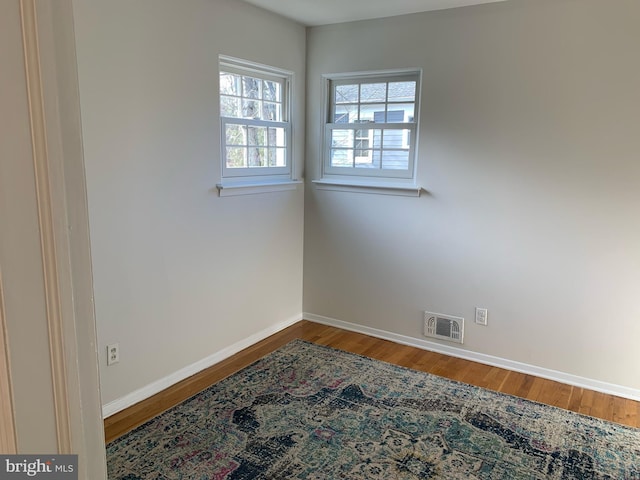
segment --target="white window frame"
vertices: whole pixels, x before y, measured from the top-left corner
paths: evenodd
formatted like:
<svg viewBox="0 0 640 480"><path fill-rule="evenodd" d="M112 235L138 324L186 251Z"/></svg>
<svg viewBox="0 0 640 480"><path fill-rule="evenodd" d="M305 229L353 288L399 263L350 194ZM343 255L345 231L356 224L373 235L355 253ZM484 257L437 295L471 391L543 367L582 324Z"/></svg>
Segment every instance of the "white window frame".
<svg viewBox="0 0 640 480"><path fill-rule="evenodd" d="M344 189L339 187L347 186L373 188L389 188L404 191L420 192L421 188L416 186L416 164L418 140L418 123L420 106L421 70L417 69L395 70L333 74L324 75L325 87L324 136L322 155L322 179L314 181L320 186L330 185L333 189ZM335 95L335 86L344 85L405 81L416 81L413 120L395 123L372 123L364 125L360 123L335 123L336 100ZM359 168L355 166L355 156L353 167L339 167L331 165L332 139L332 130L354 130L354 136L358 130L368 129L372 132L374 130L388 131L397 129L407 131L403 137L403 145L408 139L408 166L406 170L375 168ZM405 101L394 102L386 98L384 102L374 102L385 105L386 112L395 104L409 103ZM358 100L358 107L367 104Z"/></svg>
<svg viewBox="0 0 640 480"><path fill-rule="evenodd" d="M291 116L291 95L293 79L293 72L228 56L219 55L219 77L222 72L248 76L268 81L279 83L281 87L281 100L282 108L281 117L279 121L230 117L222 116L221 103L222 95L219 88L217 93L220 123L221 183L217 185L221 196L248 193L258 193L262 191L276 191L293 188L299 182L293 180L293 136ZM228 125L274 127L284 129L285 135L285 166L247 167L227 167L227 156L226 129ZM278 185L283 185L283 188L273 188ZM266 188L260 189L263 184Z"/></svg>

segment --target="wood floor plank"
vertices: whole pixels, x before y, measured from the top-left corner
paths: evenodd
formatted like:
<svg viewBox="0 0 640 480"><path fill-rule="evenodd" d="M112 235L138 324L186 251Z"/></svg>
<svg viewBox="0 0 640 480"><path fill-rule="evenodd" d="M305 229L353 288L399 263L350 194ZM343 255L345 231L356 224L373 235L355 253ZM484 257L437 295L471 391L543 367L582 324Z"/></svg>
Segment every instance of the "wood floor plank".
<svg viewBox="0 0 640 480"><path fill-rule="evenodd" d="M574 412L580 413L580 406L582 401L582 397L584 393L584 389L574 386L571 391L570 398L568 404L567 409Z"/></svg>
<svg viewBox="0 0 640 480"><path fill-rule="evenodd" d="M476 362L469 362L463 360L462 363L463 367L459 379L460 381L465 383L475 385L481 387L486 388L487 382L486 377L488 369L486 365L480 364Z"/></svg>
<svg viewBox="0 0 640 480"><path fill-rule="evenodd" d="M584 389L581 397L580 404L578 407L578 413L586 415L591 415L595 392L590 390Z"/></svg>
<svg viewBox="0 0 640 480"><path fill-rule="evenodd" d="M105 419L104 424L106 441L109 442L148 420L250 364L294 339L299 339L347 351L489 389L568 409L576 412L640 428L640 403L524 374L440 354L337 328L303 320L290 327L267 338L221 362L179 383L156 395Z"/></svg>
<svg viewBox="0 0 640 480"><path fill-rule="evenodd" d="M483 378L484 385L477 385L492 390L499 391L509 373L510 372L506 370L498 367L490 367L485 374Z"/></svg>
<svg viewBox="0 0 640 480"><path fill-rule="evenodd" d="M434 352L419 351L414 353L412 357L413 362L407 368L412 368L423 372L430 373L433 366L438 360L440 357L440 355Z"/></svg>
<svg viewBox="0 0 640 480"><path fill-rule="evenodd" d="M534 377L526 374L511 371L509 372L499 390L500 392L525 398L529 398L528 395L532 387Z"/></svg>
<svg viewBox="0 0 640 480"><path fill-rule="evenodd" d="M601 418L611 418L613 421L612 414L612 406L611 401L612 397L600 392L593 392L593 400L590 413L592 417L593 416Z"/></svg>
<svg viewBox="0 0 640 480"><path fill-rule="evenodd" d="M569 405L571 394L571 386L550 380L536 378L533 384L538 384L535 395L531 395L531 400L565 409L567 409Z"/></svg>
<svg viewBox="0 0 640 480"><path fill-rule="evenodd" d="M618 397L612 397L613 410L612 417L613 421L619 423L627 425L632 425L638 420L635 418L636 410L633 405L630 405L631 400Z"/></svg>

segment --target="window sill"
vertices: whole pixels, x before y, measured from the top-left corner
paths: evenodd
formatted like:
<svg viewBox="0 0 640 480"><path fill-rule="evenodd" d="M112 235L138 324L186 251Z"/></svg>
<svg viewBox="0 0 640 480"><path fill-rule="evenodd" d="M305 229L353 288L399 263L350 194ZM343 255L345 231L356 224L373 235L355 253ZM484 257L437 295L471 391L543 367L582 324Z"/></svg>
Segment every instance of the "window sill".
<svg viewBox="0 0 640 480"><path fill-rule="evenodd" d="M338 179L321 179L312 181L321 190L327 190L362 193L419 197L423 189L419 186L412 184L393 183L369 181L357 181Z"/></svg>
<svg viewBox="0 0 640 480"><path fill-rule="evenodd" d="M268 193L294 190L303 183L301 180L283 180L285 181L269 182L259 182L230 184L216 184L220 197L246 195Z"/></svg>

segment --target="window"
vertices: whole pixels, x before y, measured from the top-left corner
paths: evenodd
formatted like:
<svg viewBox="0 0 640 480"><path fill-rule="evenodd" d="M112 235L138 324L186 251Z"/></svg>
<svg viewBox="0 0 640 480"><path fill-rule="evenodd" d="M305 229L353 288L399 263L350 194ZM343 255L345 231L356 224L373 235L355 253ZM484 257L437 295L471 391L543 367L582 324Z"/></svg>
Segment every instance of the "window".
<svg viewBox="0 0 640 480"><path fill-rule="evenodd" d="M413 181L416 150L417 113L419 102L419 71L366 74L352 74L328 77L328 115L325 131L323 178L369 178L373 180Z"/></svg>
<svg viewBox="0 0 640 480"><path fill-rule="evenodd" d="M219 89L220 101L222 163L222 183L219 187L243 183L257 184L291 180L292 171L291 148L291 125L289 115L289 94L292 73L269 67L250 63L228 57L220 57Z"/></svg>

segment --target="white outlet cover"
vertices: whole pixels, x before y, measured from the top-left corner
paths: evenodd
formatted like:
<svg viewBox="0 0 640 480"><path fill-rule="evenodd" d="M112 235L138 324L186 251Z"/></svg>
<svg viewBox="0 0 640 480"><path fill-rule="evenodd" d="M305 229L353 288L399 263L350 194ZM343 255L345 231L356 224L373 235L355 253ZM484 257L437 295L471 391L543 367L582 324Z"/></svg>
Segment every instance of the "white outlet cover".
<svg viewBox="0 0 640 480"><path fill-rule="evenodd" d="M480 308L476 307L475 312L475 322L476 324L486 326L488 323L488 310L485 308Z"/></svg>
<svg viewBox="0 0 640 480"><path fill-rule="evenodd" d="M107 345L107 366L110 366L119 362L119 344L115 343L117 344L113 344Z"/></svg>

